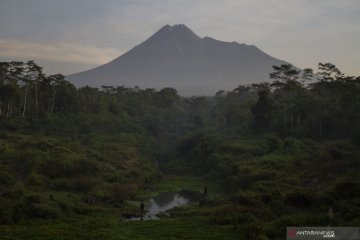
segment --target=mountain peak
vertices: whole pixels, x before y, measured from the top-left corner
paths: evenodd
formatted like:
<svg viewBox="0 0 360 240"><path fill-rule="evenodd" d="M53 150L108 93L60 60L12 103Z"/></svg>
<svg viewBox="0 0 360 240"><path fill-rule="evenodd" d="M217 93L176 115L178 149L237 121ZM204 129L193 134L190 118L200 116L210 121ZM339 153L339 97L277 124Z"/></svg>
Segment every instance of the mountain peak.
<svg viewBox="0 0 360 240"><path fill-rule="evenodd" d="M106 64L87 71L68 76L78 86L93 86L110 85L139 86L143 88L153 88L174 87L183 95L212 95L220 89L227 90L233 89L240 84L256 83L266 81L273 65L279 65L285 62L270 56L253 46L234 42L226 42L207 37L201 38L184 24L164 25L149 38L121 56Z"/></svg>
<svg viewBox="0 0 360 240"><path fill-rule="evenodd" d="M202 39L198 36L189 28L183 24L178 24L174 25L166 25L161 28L156 32L141 45L142 47L146 46L157 52L156 54L168 53L170 51L174 51L183 54L189 51L190 53L193 46L197 46L201 43Z"/></svg>
<svg viewBox="0 0 360 240"><path fill-rule="evenodd" d="M159 29L153 36L163 35L167 35L167 36L171 35L179 37L188 37L200 39L200 37L196 35L193 31L184 24L176 24L174 25L166 25Z"/></svg>
<svg viewBox="0 0 360 240"><path fill-rule="evenodd" d="M171 29L175 31L187 31L194 32L184 24L176 24L169 27L171 28Z"/></svg>
<svg viewBox="0 0 360 240"><path fill-rule="evenodd" d="M184 30L191 31L191 32L193 31L184 24L176 24L172 25L166 24L168 25L164 25L162 28L161 27L159 31L164 30Z"/></svg>

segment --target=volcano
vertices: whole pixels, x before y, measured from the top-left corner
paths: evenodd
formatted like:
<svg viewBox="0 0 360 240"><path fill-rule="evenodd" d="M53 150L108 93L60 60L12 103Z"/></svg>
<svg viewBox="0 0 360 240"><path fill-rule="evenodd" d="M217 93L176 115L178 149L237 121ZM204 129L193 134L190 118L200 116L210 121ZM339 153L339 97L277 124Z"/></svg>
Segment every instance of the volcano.
<svg viewBox="0 0 360 240"><path fill-rule="evenodd" d="M272 70L273 65L287 64L286 62L275 58L265 53L255 46L242 43L221 41L208 37L201 38L185 25L181 24L172 26L168 25L163 27L145 41L112 61L98 67L82 72L67 76L67 79L79 87L88 85L92 87L109 86L119 86L161 89L165 87L171 87L177 89L180 95L190 96L195 95L212 95L221 90L231 90L241 85L270 81L268 75Z"/></svg>

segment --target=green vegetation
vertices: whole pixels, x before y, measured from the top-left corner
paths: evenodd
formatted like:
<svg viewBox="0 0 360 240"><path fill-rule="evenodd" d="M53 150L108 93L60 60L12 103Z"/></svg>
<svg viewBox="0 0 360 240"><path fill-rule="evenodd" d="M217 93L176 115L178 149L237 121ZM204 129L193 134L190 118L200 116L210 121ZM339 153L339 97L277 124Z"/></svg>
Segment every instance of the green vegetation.
<svg viewBox="0 0 360 240"><path fill-rule="evenodd" d="M160 90L104 86L100 89L85 87L77 89L61 75L46 76L33 61L0 63L0 239L284 239L286 226L360 226L360 185L358 175L360 168L360 78L345 76L331 63L319 64L319 72L315 75L310 68L301 72L289 65L275 66L270 76L274 82L239 87L230 92L220 91L213 97L180 97L172 87ZM139 212L138 203L162 192L188 190L203 192L204 187L208 188L209 196L198 204L171 209L168 216L157 221L122 221L122 213Z"/></svg>
<svg viewBox="0 0 360 240"><path fill-rule="evenodd" d="M137 192L136 198L140 200L145 200L155 196L162 192L179 192L184 189L193 191L202 192L205 187L211 187L208 198L213 199L221 199L224 195L220 185L216 182L212 181L211 179L207 179L199 176L191 175L163 175L159 180L153 181L151 187L153 186L154 188L150 190L145 188Z"/></svg>
<svg viewBox="0 0 360 240"><path fill-rule="evenodd" d="M108 239L112 240L143 239L218 239L237 239L238 234L229 226L217 225L211 225L207 218L201 217L167 219L155 221L121 222L115 214L109 212L85 215L86 217L82 216L75 218L67 218L66 222L54 221L46 221L34 222L25 226L0 226L1 234L0 232L1 239L29 239L40 240L47 239L62 240L72 239L76 240L91 239Z"/></svg>

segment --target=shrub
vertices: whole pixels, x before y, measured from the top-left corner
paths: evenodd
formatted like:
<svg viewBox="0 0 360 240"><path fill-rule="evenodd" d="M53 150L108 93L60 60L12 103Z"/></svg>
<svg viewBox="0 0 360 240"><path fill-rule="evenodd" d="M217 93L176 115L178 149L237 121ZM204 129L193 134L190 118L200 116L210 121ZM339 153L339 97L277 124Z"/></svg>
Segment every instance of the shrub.
<svg viewBox="0 0 360 240"><path fill-rule="evenodd" d="M238 193L234 195L229 199L233 202L241 206L245 206L254 207L258 205L259 205L259 203L254 197L249 194L245 193Z"/></svg>
<svg viewBox="0 0 360 240"><path fill-rule="evenodd" d="M72 181L71 180L70 186L71 190L79 192L88 192L96 185L98 181L95 177L85 176L80 176L79 178Z"/></svg>
<svg viewBox="0 0 360 240"><path fill-rule="evenodd" d="M26 212L26 216L31 219L31 218L35 218L50 219L56 218L60 215L60 211L54 206L48 204L42 203L36 203L29 206L26 206L25 210Z"/></svg>
<svg viewBox="0 0 360 240"><path fill-rule="evenodd" d="M296 190L286 195L284 201L285 204L288 205L296 207L305 207L310 206L313 202L313 195L310 193L306 192L302 190Z"/></svg>
<svg viewBox="0 0 360 240"><path fill-rule="evenodd" d="M267 151L272 152L277 150L281 150L283 147L283 143L281 139L277 136L272 135L268 135L267 137L266 135L266 142L269 150Z"/></svg>
<svg viewBox="0 0 360 240"><path fill-rule="evenodd" d="M350 181L346 181L348 182L343 182L336 185L333 190L332 192L335 198L340 199L349 199L353 198L360 197L360 184Z"/></svg>
<svg viewBox="0 0 360 240"><path fill-rule="evenodd" d="M13 175L8 172L4 170L0 170L0 185L4 185L8 186L14 183L15 182L15 178L14 175Z"/></svg>
<svg viewBox="0 0 360 240"><path fill-rule="evenodd" d="M116 202L122 203L124 200L133 198L135 195L138 188L137 185L133 184L115 184L111 187L111 191L113 199Z"/></svg>

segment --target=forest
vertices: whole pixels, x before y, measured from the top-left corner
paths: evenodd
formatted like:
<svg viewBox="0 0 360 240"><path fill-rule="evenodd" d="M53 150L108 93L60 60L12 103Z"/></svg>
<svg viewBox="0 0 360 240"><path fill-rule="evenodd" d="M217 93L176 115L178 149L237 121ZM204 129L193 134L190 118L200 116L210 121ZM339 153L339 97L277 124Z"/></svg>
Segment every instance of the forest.
<svg viewBox="0 0 360 240"><path fill-rule="evenodd" d="M35 62L0 62L0 239L285 239L286 226L360 226L360 77L346 76L332 63L319 63L316 72L309 68L301 70L289 64L274 66L267 83L240 86L230 91L219 90L214 96L180 96L174 88L142 89L138 87L110 86L77 88L61 74L47 76ZM191 205L170 210L168 216L155 221L120 221L121 214L128 211L136 211L139 202L148 199L150 185L155 186L158 192L188 188L201 191L206 184L210 196L198 206Z"/></svg>

